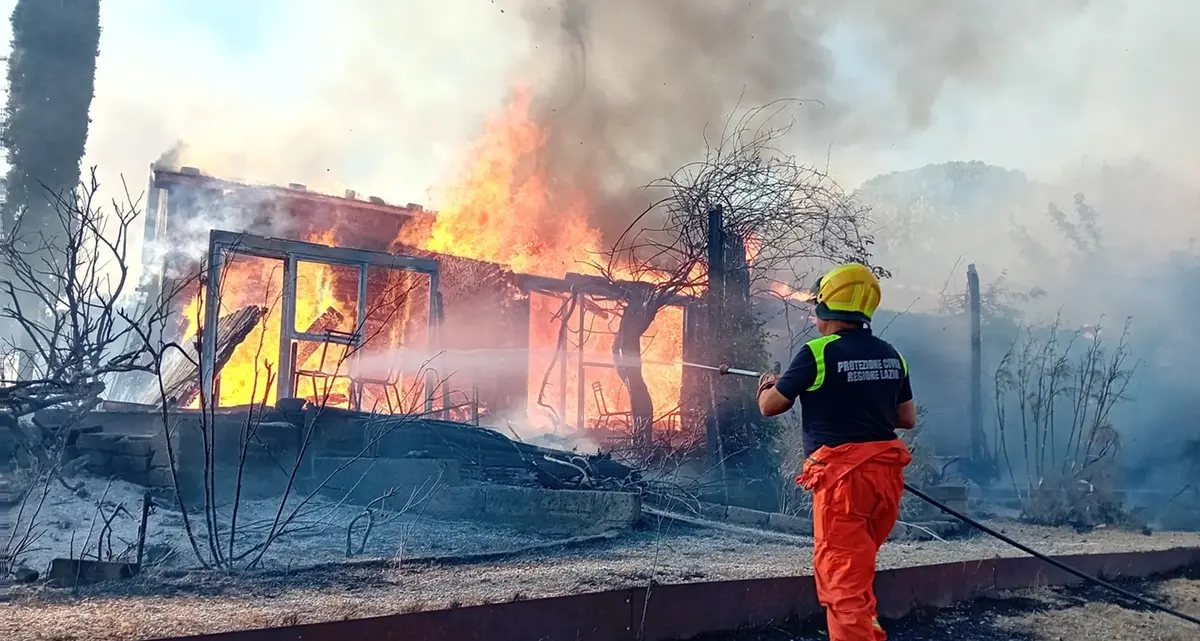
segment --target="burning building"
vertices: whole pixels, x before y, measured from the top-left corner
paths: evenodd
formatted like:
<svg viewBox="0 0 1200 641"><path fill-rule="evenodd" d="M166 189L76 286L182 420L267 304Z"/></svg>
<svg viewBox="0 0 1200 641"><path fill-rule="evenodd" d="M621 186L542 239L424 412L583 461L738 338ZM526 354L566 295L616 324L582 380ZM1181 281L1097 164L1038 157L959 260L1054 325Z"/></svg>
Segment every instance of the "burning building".
<svg viewBox="0 0 1200 641"><path fill-rule="evenodd" d="M149 296L177 290L178 326L169 329L181 343L201 342L203 373L181 365L168 383L169 401L184 407L198 404L201 391L195 381L211 381L208 398L225 407L298 398L332 407L388 413L425 413L496 426L512 423L583 432L604 443L632 433L631 397L614 364L613 347L624 302L611 280L534 260L500 262L477 247L457 245L438 229L438 216L417 205L395 206L348 191L340 197L315 193L296 183L285 187L258 186L214 178L193 168L169 169L154 167L146 219L144 263ZM699 434L696 403L690 403L683 359L698 337L692 299L680 296L660 310L641 340L641 373L655 406L652 430L656 440L681 441ZM196 329L211 326L218 330L206 335Z"/></svg>

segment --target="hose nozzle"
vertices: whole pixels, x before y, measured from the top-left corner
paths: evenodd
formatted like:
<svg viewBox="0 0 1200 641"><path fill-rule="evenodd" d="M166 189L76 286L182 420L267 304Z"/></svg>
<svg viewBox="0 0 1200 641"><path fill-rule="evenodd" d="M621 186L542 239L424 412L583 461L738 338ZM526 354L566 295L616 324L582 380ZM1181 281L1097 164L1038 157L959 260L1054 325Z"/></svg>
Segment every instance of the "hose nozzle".
<svg viewBox="0 0 1200 641"><path fill-rule="evenodd" d="M718 369L719 373L723 375L734 375L758 378L763 374L755 371L729 367L728 365L721 365Z"/></svg>

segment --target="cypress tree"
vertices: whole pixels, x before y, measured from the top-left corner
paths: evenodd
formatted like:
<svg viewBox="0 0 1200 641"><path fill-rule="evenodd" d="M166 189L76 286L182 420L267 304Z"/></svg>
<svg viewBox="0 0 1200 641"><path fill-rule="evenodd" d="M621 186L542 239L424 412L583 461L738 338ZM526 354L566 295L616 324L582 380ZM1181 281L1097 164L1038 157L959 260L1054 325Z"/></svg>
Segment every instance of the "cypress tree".
<svg viewBox="0 0 1200 641"><path fill-rule="evenodd" d="M94 80L100 32L98 0L18 0L11 17L13 37L7 72L9 91L0 143L4 146L10 167L6 179L7 197L0 211L0 223L5 233L11 233L19 214L24 217L21 227L23 236L40 232L51 235L62 228L50 203L48 189L55 193L67 194L77 186L90 122L89 111L94 92Z"/></svg>

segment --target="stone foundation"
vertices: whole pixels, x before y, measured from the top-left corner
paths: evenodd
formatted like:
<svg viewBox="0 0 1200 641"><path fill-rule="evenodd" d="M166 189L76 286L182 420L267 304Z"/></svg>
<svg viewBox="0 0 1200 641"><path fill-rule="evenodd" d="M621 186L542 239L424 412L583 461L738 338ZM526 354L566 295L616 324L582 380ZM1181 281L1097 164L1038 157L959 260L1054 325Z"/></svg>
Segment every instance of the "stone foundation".
<svg viewBox="0 0 1200 641"><path fill-rule="evenodd" d="M481 520L543 534L581 536L631 528L641 517L641 497L633 493L541 489L477 484L438 491L423 508L425 514L440 518Z"/></svg>
<svg viewBox="0 0 1200 641"><path fill-rule="evenodd" d="M463 481L458 461L420 458L394 459L354 459L319 457L313 460L303 484L310 486L324 484L321 493L335 500L344 497L352 503L365 506L371 504L387 509L402 510L440 519L483 521L544 534L580 536L630 528L641 516L640 497L631 493L560 490L509 486Z"/></svg>
<svg viewBox="0 0 1200 641"><path fill-rule="evenodd" d="M68 457L83 459L83 468L94 475L118 479L149 487L167 487L172 485L170 471L165 458L158 456L158 447L153 436L147 435L111 434L100 432L80 433L69 446Z"/></svg>
<svg viewBox="0 0 1200 641"><path fill-rule="evenodd" d="M335 421L310 429L289 421L274 420L247 427L245 414L220 410L206 424L212 435L213 494L218 504L278 497L290 488L293 496L303 497L315 492L330 500L420 514L437 519L482 521L545 534L580 536L630 528L641 516L640 497L631 493L543 489L485 482L484 466L494 459L505 465L506 459L495 453L479 453L453 443L453 429L444 434L453 451L464 450L462 460L437 457L450 451L434 449L429 430L420 431L403 425L379 439L369 433L378 426ZM97 476L120 479L173 494L175 488L159 417L157 433L125 433L123 413L97 412L100 425L83 429L71 438L68 456L82 458L84 469ZM202 509L205 499L204 476L205 446L199 415L182 413L172 421L172 440L181 497L189 511ZM501 474L516 479L527 468ZM148 414L135 424L145 430L147 418Z"/></svg>

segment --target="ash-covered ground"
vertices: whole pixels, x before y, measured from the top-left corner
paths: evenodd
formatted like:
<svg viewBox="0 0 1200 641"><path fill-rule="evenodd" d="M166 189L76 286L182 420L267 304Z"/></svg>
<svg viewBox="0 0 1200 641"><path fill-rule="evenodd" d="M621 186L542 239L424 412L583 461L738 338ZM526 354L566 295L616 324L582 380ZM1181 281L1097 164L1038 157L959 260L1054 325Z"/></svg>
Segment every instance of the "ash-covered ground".
<svg viewBox="0 0 1200 641"><path fill-rule="evenodd" d="M474 524L440 522L409 515L397 519L396 530L376 530L377 544L369 549L376 559L345 562L345 514L330 518L323 535L319 527L290 541L285 537L271 553L270 569L253 572L190 571L182 569L193 557L173 525L179 514L160 509L152 522L156 545L171 545L178 558L131 581L67 590L35 585L9 586L0 591L0 639L133 640L332 620L631 587L651 582L687 582L810 574L812 549L808 539L763 533L706 529L665 520L615 538L547 548L552 539ZM1151 535L1105 528L1083 535L1072 530L1036 527L1001 521L990 524L1047 553L1060 554L1157 549L1200 544L1200 534L1160 532ZM1021 554L992 539L977 537L966 540L888 543L881 552L880 565L887 568ZM477 552L523 549L528 551L497 558L463 558ZM62 503L53 514L78 514ZM408 551L402 559L394 553L402 544Z"/></svg>
<svg viewBox="0 0 1200 641"><path fill-rule="evenodd" d="M1191 641L1200 638L1200 626L1125 600L1098 587L1073 587L1002 593L994 598L980 599L940 610L918 613L897 621L885 621L890 641ZM1193 571L1183 576L1151 582L1125 583L1123 587L1193 617L1200 616L1200 572ZM695 641L823 641L829 638L821 621L810 621L803 624L731 634L707 636Z"/></svg>
<svg viewBox="0 0 1200 641"><path fill-rule="evenodd" d="M71 491L63 484L51 483L43 501L39 492L25 505L23 514L10 511L19 536L24 536L32 522L33 545L21 562L42 572L54 557L76 558L84 554L92 558L132 560L140 522L144 488L125 482L82 477L67 480L78 492ZM295 493L280 511L279 499L247 500L239 503L233 549L235 556L245 556L237 565L245 567L257 556L255 549L269 538L273 539L256 567L265 570L281 570L347 560L347 526L364 512L363 507ZM518 532L502 527L464 522L441 522L421 517L418 509L405 513L374 511L365 545L361 544L369 522L364 517L355 524L349 543L355 556L396 560L500 552L553 542L556 538ZM198 566L181 512L170 501L159 500L149 516L146 541L147 560L161 569L184 569ZM203 512L188 513L200 549L206 549ZM222 527L222 549L229 545L228 525L234 522L231 509L221 509L215 519ZM285 533L271 538L272 530Z"/></svg>

